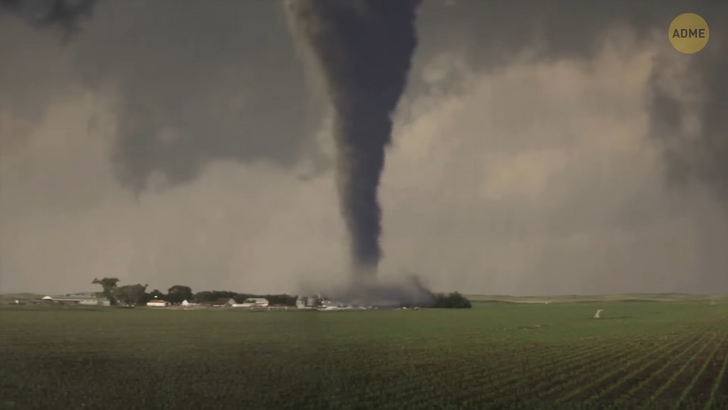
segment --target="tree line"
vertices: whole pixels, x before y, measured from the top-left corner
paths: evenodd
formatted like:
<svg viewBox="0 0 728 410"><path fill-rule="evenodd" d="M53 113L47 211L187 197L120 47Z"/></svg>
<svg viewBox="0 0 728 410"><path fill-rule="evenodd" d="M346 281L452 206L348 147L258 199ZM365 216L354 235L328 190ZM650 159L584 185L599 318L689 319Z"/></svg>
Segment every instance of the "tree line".
<svg viewBox="0 0 728 410"><path fill-rule="evenodd" d="M271 305L296 306L297 296L285 294L263 295L240 293L229 291L201 291L194 294L190 287L181 285L175 285L171 287L164 293L157 289L147 292L147 284L135 284L118 286L119 278L96 278L91 282L102 287L101 295L107 298L111 305L132 305L145 304L153 299L160 299L174 304L178 304L184 301L199 303L213 302L222 299L233 299L236 303L240 303L249 298L266 298ZM433 308L472 308L471 302L464 296L457 292L432 294L434 301Z"/></svg>
<svg viewBox="0 0 728 410"><path fill-rule="evenodd" d="M457 292L453 292L448 294L443 293L435 294L433 308L454 308L458 309L467 308L467 309L472 308L471 302L463 295Z"/></svg>
<svg viewBox="0 0 728 410"><path fill-rule="evenodd" d="M157 289L147 292L148 284L134 284L119 286L120 279L116 278L96 278L91 282L102 287L100 295L108 299L111 305L143 305L154 299L160 299L176 305L186 300L192 303L205 303L212 302L222 299L234 299L236 303L240 303L249 298L266 298L271 305L295 306L297 297L293 295L284 294L264 295L249 294L226 291L202 291L195 293L189 286L175 285L169 288L166 293Z"/></svg>

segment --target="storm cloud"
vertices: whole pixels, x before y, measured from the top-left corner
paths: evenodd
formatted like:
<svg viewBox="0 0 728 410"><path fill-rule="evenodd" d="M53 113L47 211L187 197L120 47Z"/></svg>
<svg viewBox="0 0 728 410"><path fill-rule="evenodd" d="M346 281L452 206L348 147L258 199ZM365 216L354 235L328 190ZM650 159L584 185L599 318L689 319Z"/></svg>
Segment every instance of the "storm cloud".
<svg viewBox="0 0 728 410"><path fill-rule="evenodd" d="M65 17L67 22L76 21L77 32L59 53L26 52L26 46L58 40L49 38L62 33L38 33L13 21L2 25L3 54L15 59L2 76L25 86L16 92L34 96L25 111L38 111L71 82L115 92L119 117L118 136L112 155L119 181L137 191L143 191L155 173L162 177L165 186L170 187L193 180L208 161L216 159L243 161L270 161L286 167L293 165L304 155L314 156L317 166L325 166L327 160L314 151L311 142L320 120L319 106L310 103L302 66L296 58L279 2L228 2L212 7L202 7L198 1L134 0L125 2L106 1L97 3L92 17L81 21ZM35 70L27 72L27 63L51 71L56 80L49 84Z"/></svg>
<svg viewBox="0 0 728 410"><path fill-rule="evenodd" d="M708 291L727 288L726 155L726 39L727 4L708 1L617 1L595 4L577 1L497 2L425 0L417 17L419 41L405 95L394 123L394 136L381 186L384 226L385 270L409 269L425 276L434 288L513 293L565 293L625 291ZM312 91L279 1L222 2L214 7L198 1L98 1L90 14L71 20L78 30L65 42L66 22L39 27L18 12L21 1L0 1L0 220L0 279L3 288L45 289L49 276L76 288L106 268L128 281L187 282L195 286L284 288L301 276L334 277L347 267L338 255L345 229L330 217L337 205L325 106ZM667 42L667 28L674 17L687 11L703 15L712 30L708 47L695 55L679 55ZM148 194L138 205L125 194L144 191L159 181L166 190Z"/></svg>

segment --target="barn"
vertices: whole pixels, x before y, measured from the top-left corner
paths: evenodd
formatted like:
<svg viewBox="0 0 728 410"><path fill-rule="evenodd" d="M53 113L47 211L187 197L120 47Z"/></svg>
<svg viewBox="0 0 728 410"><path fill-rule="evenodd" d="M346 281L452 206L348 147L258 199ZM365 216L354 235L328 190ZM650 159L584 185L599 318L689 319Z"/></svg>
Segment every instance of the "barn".
<svg viewBox="0 0 728 410"><path fill-rule="evenodd" d="M169 302L159 299L152 299L154 300L150 300L146 305L150 307L165 307L169 306Z"/></svg>
<svg viewBox="0 0 728 410"><path fill-rule="evenodd" d="M244 300L242 304L234 304L231 306L238 308L264 308L269 306L269 301L264 298L249 298Z"/></svg>
<svg viewBox="0 0 728 410"><path fill-rule="evenodd" d="M229 307L234 305L235 304L235 300L231 298L221 298L209 303L209 306L216 307Z"/></svg>

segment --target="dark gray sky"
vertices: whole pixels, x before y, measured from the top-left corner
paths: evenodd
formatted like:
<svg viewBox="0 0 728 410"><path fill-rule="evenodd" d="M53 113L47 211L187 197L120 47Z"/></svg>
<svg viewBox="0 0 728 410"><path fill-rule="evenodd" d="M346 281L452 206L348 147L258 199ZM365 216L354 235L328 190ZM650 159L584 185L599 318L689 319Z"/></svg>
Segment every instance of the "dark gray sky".
<svg viewBox="0 0 728 410"><path fill-rule="evenodd" d="M478 293L543 294L637 292L728 292L728 223L726 200L728 189L727 91L728 6L720 2L611 1L595 5L580 1L483 2L426 0L418 20L420 39L408 90L397 112L394 143L388 154L381 191L384 222L382 275L416 272L436 289ZM143 282L162 289L182 283L197 289L295 292L301 283L345 279L348 253L335 190L328 111L316 78L292 36L280 1L203 1L102 0L66 43L60 27L36 28L16 14L0 8L0 291L67 292L90 289L93 277L117 276L125 283ZM672 19L683 12L696 12L708 20L711 38L706 48L695 55L680 55L668 43L667 30Z"/></svg>

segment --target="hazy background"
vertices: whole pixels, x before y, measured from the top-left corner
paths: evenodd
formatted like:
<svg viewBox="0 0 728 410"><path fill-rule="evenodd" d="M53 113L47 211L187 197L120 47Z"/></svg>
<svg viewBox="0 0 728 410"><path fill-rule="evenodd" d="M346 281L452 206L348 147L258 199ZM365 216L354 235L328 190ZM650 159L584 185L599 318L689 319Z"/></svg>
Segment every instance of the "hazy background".
<svg viewBox="0 0 728 410"><path fill-rule="evenodd" d="M723 194L728 180L724 115L728 113L725 85L728 7L722 3L613 1L597 7L577 1L504 2L425 0L419 21L420 41L406 98L401 103L380 193L384 219L382 276L415 272L436 290L515 295L638 292L728 292L728 218ZM345 233L338 208L326 104L289 31L283 9L277 1L195 1L143 0L101 1L77 34L65 43L58 28L38 29L0 8L0 292L30 291L57 293L94 289L93 277L116 276L125 284L141 282L162 290L174 285L251 292L296 292L303 282L344 280L349 267ZM681 55L670 46L666 33L672 19L682 12L698 12L709 22L711 38L706 48L694 56Z"/></svg>

